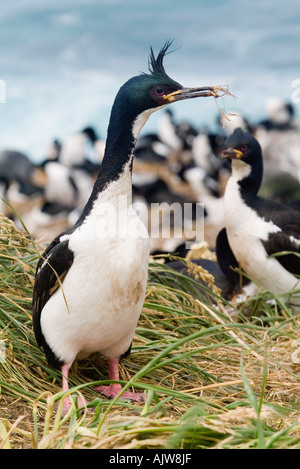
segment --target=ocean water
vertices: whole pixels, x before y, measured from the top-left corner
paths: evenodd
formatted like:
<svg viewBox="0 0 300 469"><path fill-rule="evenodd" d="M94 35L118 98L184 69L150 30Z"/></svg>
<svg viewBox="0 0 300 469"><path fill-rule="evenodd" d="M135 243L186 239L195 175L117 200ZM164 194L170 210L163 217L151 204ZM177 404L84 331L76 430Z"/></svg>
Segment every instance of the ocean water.
<svg viewBox="0 0 300 469"><path fill-rule="evenodd" d="M0 149L16 149L24 151L35 161L43 159L53 137L59 139L88 125L93 125L105 139L111 106L116 93L125 80L142 71L146 71L150 43L157 52L167 39L172 39L174 52L166 57L165 66L167 73L185 86L197 86L227 84L236 98L226 97L217 101L225 112L241 113L255 123L265 116L265 104L268 97L279 96L294 104L296 115L300 116L300 105L295 98L295 83L300 82L300 0L186 0L182 1L172 0L42 0L12 0L1 4L0 17ZM177 120L187 119L199 129L204 126L215 130L219 110L211 97L173 104L172 109ZM143 132L156 130L159 121L160 111L151 117Z"/></svg>

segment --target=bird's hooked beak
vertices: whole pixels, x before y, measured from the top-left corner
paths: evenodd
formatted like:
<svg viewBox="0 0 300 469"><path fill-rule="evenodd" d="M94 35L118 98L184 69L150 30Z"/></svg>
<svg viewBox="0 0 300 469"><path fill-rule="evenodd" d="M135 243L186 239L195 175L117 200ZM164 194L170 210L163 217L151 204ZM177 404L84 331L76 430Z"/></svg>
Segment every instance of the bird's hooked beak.
<svg viewBox="0 0 300 469"><path fill-rule="evenodd" d="M218 99L219 95L218 92L221 91L221 87L212 87L206 86L208 87L190 88L182 88L176 91L169 94L163 96L164 101L165 99L166 104L182 100L199 97L203 97L212 96Z"/></svg>
<svg viewBox="0 0 300 469"><path fill-rule="evenodd" d="M230 147L223 151L222 156L223 159L241 159L243 156L243 152L239 150L232 147Z"/></svg>

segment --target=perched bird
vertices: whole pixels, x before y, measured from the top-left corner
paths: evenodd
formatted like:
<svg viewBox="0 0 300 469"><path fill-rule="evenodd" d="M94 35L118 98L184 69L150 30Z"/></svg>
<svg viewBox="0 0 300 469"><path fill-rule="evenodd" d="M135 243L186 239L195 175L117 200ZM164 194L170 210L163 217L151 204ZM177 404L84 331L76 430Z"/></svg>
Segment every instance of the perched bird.
<svg viewBox="0 0 300 469"><path fill-rule="evenodd" d="M35 168L34 164L31 162L27 155L18 151L10 150L7 150L0 152L0 173L1 177L6 177L9 181L16 180L27 181L31 181L32 176Z"/></svg>
<svg viewBox="0 0 300 469"><path fill-rule="evenodd" d="M266 102L268 118L260 122L255 131L255 137L259 142L263 151L265 172L270 178L280 176L292 177L296 179L299 185L300 179L300 161L299 157L300 137L300 131L299 126L294 114L295 112L293 106L288 102L279 98L271 98Z"/></svg>
<svg viewBox="0 0 300 469"><path fill-rule="evenodd" d="M261 121L259 125L263 126L267 130L280 130L282 131L290 129L294 127L293 118L294 120L295 111L293 105L285 100L278 97L272 97L267 100L266 104L266 108L267 118Z"/></svg>
<svg viewBox="0 0 300 469"><path fill-rule="evenodd" d="M170 148L166 144L161 141L157 135L152 133L153 134L148 134L140 138L137 143L135 149L134 155L137 160L147 163L157 163L162 164L166 163L166 159L170 152Z"/></svg>
<svg viewBox="0 0 300 469"><path fill-rule="evenodd" d="M232 269L239 266L256 284L278 295L293 291L300 286L297 278L300 274L300 213L270 199L266 199L258 196L263 176L263 160L261 148L257 140L249 133L239 128L226 140L223 156L231 161L231 175L227 183L224 198L225 228L219 233L217 241L217 256L219 264L224 273L231 276L233 282L237 281L237 274ZM300 303L296 295L289 300L291 305ZM274 256L283 251L289 254Z"/></svg>
<svg viewBox="0 0 300 469"><path fill-rule="evenodd" d="M93 187L93 180L91 176L81 169L70 168L57 161L49 161L44 166L44 171L47 178L44 189L44 196L46 201L68 207L72 210L79 206L85 205Z"/></svg>
<svg viewBox="0 0 300 469"><path fill-rule="evenodd" d="M92 127L87 127L77 133L72 134L66 137L60 145L56 145L57 154L56 159L62 164L68 167L73 167L85 169L87 172L91 173L98 172L103 157L105 142L99 138L94 128ZM89 153L92 153L93 159L95 158L96 162L93 162L89 157Z"/></svg>
<svg viewBox="0 0 300 469"><path fill-rule="evenodd" d="M170 149L174 151L178 151L182 150L183 146L183 142L177 133L176 129L176 125L174 121L174 117L172 112L168 108L163 114L160 120L158 127L158 136L160 140L164 143L169 146Z"/></svg>
<svg viewBox="0 0 300 469"><path fill-rule="evenodd" d="M225 115L219 115L217 119L217 122L219 126L223 131L227 137L233 133L236 128L241 128L246 131L252 133L252 127L249 121L246 117L241 114L239 114L234 111L233 111L228 112L229 116L230 116L229 120Z"/></svg>
<svg viewBox="0 0 300 469"><path fill-rule="evenodd" d="M131 178L134 147L141 129L151 114L167 104L184 99L205 96L219 96L213 87L184 88L166 74L163 64L163 59L170 45L167 41L156 58L151 47L149 62L149 72L129 79L120 89L113 104L107 135L105 153L99 173L90 197L81 215L73 227L56 237L46 249L38 262L33 294L33 323L37 342L43 349L49 364L61 369L63 380L63 390L68 391L68 372L75 358L82 358L98 351L107 358L109 370L109 380L119 381L118 367L120 358L129 351L143 304L147 279L149 252L149 240L147 231L132 206L132 185ZM114 383L109 386L102 386L96 389L108 397L116 397L121 391L121 384ZM142 395L125 391L122 396L134 400L142 400ZM67 397L64 402L64 414L70 407L70 401Z"/></svg>
<svg viewBox="0 0 300 469"><path fill-rule="evenodd" d="M193 126L187 121L182 121L176 124L173 112L169 109L167 109L160 119L158 127L158 135L161 141L165 143L173 151L179 151L183 150L190 149L194 138L197 134L197 132Z"/></svg>
<svg viewBox="0 0 300 469"><path fill-rule="evenodd" d="M18 151L12 150L6 150L1 152L0 153L0 180L5 182L6 190L5 197L10 200L10 202L28 197L39 195L43 192L43 189L35 184L34 179L35 165L30 160L28 156Z"/></svg>
<svg viewBox="0 0 300 469"><path fill-rule="evenodd" d="M222 162L218 156L214 152L211 144L210 135L205 130L199 132L197 136L194 138L191 151L192 153L192 157L196 167L199 167L203 169L209 177L217 179L219 172L223 166Z"/></svg>

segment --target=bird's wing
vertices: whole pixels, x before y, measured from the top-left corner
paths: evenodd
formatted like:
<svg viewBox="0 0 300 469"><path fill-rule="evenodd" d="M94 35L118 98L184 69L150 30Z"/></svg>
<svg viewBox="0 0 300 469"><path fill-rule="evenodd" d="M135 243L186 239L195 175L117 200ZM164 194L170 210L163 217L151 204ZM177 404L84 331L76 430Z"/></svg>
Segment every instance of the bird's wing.
<svg viewBox="0 0 300 469"><path fill-rule="evenodd" d="M264 216L266 221L272 221L281 231L270 233L267 240L262 242L266 251L269 256L274 256L283 267L294 275L300 275L300 212L291 209L283 205L280 205L274 202L268 201L268 209L267 212L263 211L263 204L260 208L261 216ZM265 205L267 202L262 199Z"/></svg>
<svg viewBox="0 0 300 469"><path fill-rule="evenodd" d="M41 257L37 265L35 281L33 293L32 309L33 313L33 325L36 338L38 344L43 346L44 340L41 329L40 320L41 313L43 308L49 299L62 283L73 262L73 252L69 249L67 240L61 242L59 237L57 237L49 245Z"/></svg>
<svg viewBox="0 0 300 469"><path fill-rule="evenodd" d="M264 241L263 244L268 255L276 258L279 263L288 271L295 275L300 275L300 237L299 235L296 237L294 232L286 231L282 231L270 234L267 241Z"/></svg>
<svg viewBox="0 0 300 469"><path fill-rule="evenodd" d="M239 265L234 255L229 244L227 236L226 228L223 228L219 233L216 240L216 254L218 263L221 269L225 275L230 281L234 286L244 285L248 283L248 279L243 276L243 278L235 269L239 269Z"/></svg>

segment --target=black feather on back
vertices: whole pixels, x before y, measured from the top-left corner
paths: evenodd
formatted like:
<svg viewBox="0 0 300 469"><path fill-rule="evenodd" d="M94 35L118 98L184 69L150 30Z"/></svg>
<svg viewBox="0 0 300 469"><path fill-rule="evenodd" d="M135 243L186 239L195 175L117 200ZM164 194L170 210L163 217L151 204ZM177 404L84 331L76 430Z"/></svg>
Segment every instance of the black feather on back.
<svg viewBox="0 0 300 469"><path fill-rule="evenodd" d="M276 258L277 261L287 270L294 275L300 275L300 246L291 241L290 235L287 234L287 233L281 232L270 234L268 241L262 243L264 246L268 255Z"/></svg>
<svg viewBox="0 0 300 469"><path fill-rule="evenodd" d="M33 326L36 339L39 346L43 348L46 357L49 364L55 367L59 367L61 363L50 348L47 343L41 329L41 314L45 305L53 294L62 284L64 278L68 272L73 262L74 257L73 252L69 249L67 240L62 242L61 243L58 236L49 245L39 260L37 267L33 295L32 307L33 315Z"/></svg>
<svg viewBox="0 0 300 469"><path fill-rule="evenodd" d="M239 265L232 251L228 241L227 233L226 228L223 228L218 234L216 241L216 253L217 259L219 266L224 274L229 279L231 283L237 287L246 285L250 281L245 277L235 270L239 269Z"/></svg>
<svg viewBox="0 0 300 469"><path fill-rule="evenodd" d="M267 241L262 241L268 255L272 256L282 252L291 252L296 254L286 254L276 256L277 261L288 271L295 275L300 275L300 212L291 209L274 201L262 198L258 198L255 205L255 208L260 217L264 218L267 222L271 221L283 231L281 231L274 233L270 233Z"/></svg>

